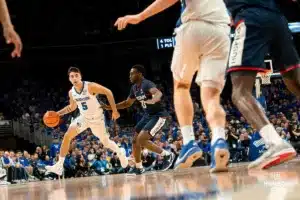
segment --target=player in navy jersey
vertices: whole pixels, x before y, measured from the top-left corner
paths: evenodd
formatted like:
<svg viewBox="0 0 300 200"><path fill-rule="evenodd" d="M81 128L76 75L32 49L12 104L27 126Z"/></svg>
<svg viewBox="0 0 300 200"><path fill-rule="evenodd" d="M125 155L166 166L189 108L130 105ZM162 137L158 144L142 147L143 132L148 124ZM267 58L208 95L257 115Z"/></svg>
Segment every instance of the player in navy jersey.
<svg viewBox="0 0 300 200"><path fill-rule="evenodd" d="M228 9L231 13L235 26L235 34L229 58L229 67L227 71L230 75L233 89L232 96L233 102L248 121L260 134L270 148L260 157L249 164L249 168L256 168L265 169L287 161L295 157L296 153L293 147L289 144L281 139L271 123L269 121L261 107L252 94L253 87L256 79L257 72L265 72L264 58L268 52L274 60L276 70L280 70L287 88L297 96L300 97L300 70L299 57L293 43L291 34L286 18L282 15L278 6L274 0L225 0Z"/></svg>
<svg viewBox="0 0 300 200"><path fill-rule="evenodd" d="M157 88L155 84L151 81L144 78L144 67L140 65L134 65L130 71L130 80L133 85L131 88L129 96L126 100L121 102L116 105L118 109L124 109L132 106L135 101L139 101L144 111L144 116L138 123L135 128L135 134L133 140L133 155L135 159L136 166L133 172L137 174L141 174L145 171L142 165L141 158L141 148L143 147L164 157L164 162L162 170L165 171L171 167L175 159L175 155L171 152L165 150L155 144L151 140L163 127L165 125L166 119L169 115L165 109L162 105L161 101L162 93ZM103 108L109 110L110 110L110 106L104 105Z"/></svg>

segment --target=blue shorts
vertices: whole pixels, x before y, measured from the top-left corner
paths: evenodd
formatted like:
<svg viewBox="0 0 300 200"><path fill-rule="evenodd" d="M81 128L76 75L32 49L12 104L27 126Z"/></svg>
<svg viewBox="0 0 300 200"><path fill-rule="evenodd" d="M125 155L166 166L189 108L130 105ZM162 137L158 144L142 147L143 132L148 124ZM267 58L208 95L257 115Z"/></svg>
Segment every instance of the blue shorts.
<svg viewBox="0 0 300 200"><path fill-rule="evenodd" d="M153 115L145 114L142 118L138 123L135 128L136 133L140 133L142 130L145 131L149 132L149 133L153 138L165 125L167 116L158 114L159 115Z"/></svg>
<svg viewBox="0 0 300 200"><path fill-rule="evenodd" d="M274 12L261 8L252 8L241 9L234 17L235 27L235 36L231 48L227 72L240 71L251 71L266 72L266 67L264 64L264 60L267 54L270 53L274 64L273 69L279 70L282 74L296 68L300 68L299 61L299 57L294 45L291 32L289 29L287 20L282 14Z"/></svg>

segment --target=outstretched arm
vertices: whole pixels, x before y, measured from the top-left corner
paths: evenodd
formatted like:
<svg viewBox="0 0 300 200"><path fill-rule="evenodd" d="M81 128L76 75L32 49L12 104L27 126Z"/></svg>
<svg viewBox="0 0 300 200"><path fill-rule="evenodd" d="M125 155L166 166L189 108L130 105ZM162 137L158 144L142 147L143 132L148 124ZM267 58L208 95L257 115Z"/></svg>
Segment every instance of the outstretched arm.
<svg viewBox="0 0 300 200"><path fill-rule="evenodd" d="M0 0L0 20L4 28L7 27L13 27L9 13L8 8L6 2L6 0Z"/></svg>
<svg viewBox="0 0 300 200"><path fill-rule="evenodd" d="M113 94L110 89L107 88L96 83L92 83L89 85L89 89L90 93L99 94L101 94L106 95L106 96L113 111L113 112L117 112L117 109L115 101Z"/></svg>
<svg viewBox="0 0 300 200"><path fill-rule="evenodd" d="M119 102L121 103L116 104L116 106L118 110L121 109L125 109L132 106L132 105L135 101L136 100L128 97L125 101ZM105 107L104 105L104 109L109 110L111 110L112 109L110 105L106 105Z"/></svg>
<svg viewBox="0 0 300 200"><path fill-rule="evenodd" d="M9 43L7 44L13 43L15 47L12 53L11 54L12 57L20 57L21 55L22 47L22 43L20 38L18 34L16 33L12 24L8 9L6 2L6 0L0 0L0 21L3 27L3 33L7 43Z"/></svg>
<svg viewBox="0 0 300 200"><path fill-rule="evenodd" d="M125 29L128 24L137 24L152 16L157 14L170 7L175 4L179 0L156 0L142 12L136 15L128 15L124 17L118 18L118 19L114 25L118 27L118 31L119 30Z"/></svg>
<svg viewBox="0 0 300 200"><path fill-rule="evenodd" d="M61 116L65 115L72 112L77 109L77 105L72 96L71 91L69 91L69 105L58 111L57 113Z"/></svg>
<svg viewBox="0 0 300 200"><path fill-rule="evenodd" d="M156 0L141 13L140 14L142 21L148 18L161 12L175 4L179 0Z"/></svg>

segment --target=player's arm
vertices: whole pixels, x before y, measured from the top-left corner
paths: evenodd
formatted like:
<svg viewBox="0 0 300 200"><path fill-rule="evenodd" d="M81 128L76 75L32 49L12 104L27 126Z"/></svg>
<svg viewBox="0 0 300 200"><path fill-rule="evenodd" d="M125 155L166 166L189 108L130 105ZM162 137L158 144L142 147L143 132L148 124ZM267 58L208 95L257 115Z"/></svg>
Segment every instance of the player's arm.
<svg viewBox="0 0 300 200"><path fill-rule="evenodd" d="M152 95L152 99L150 99L144 102L147 104L154 104L160 101L162 96L162 92L155 87L151 88L150 87L149 91Z"/></svg>
<svg viewBox="0 0 300 200"><path fill-rule="evenodd" d="M175 4L175 3L179 1L180 0L156 0L142 12L139 14L141 18L141 22L142 21L148 18L161 12Z"/></svg>
<svg viewBox="0 0 300 200"><path fill-rule="evenodd" d="M0 0L0 21L3 27L3 33L7 43L9 44L12 43L14 44L15 48L11 54L12 57L18 56L19 58L21 55L22 47L22 43L20 38L18 34L16 33L12 24L11 19L9 13L8 6L7 8L6 0Z"/></svg>
<svg viewBox="0 0 300 200"><path fill-rule="evenodd" d="M6 2L6 0L0 0L0 20L4 28L8 27L9 28L13 27L9 13L8 8Z"/></svg>
<svg viewBox="0 0 300 200"><path fill-rule="evenodd" d="M110 89L107 88L96 83L92 83L89 85L89 89L90 93L95 94L101 94L106 95L106 96L111 107L113 112L117 112L117 109L115 101L113 94Z"/></svg>
<svg viewBox="0 0 300 200"><path fill-rule="evenodd" d="M175 4L175 3L179 1L180 0L156 0L142 12L136 15L128 15L124 17L119 18L114 25L118 27L118 30L122 30L122 29L126 28L127 24L137 24L146 19L161 12Z"/></svg>
<svg viewBox="0 0 300 200"><path fill-rule="evenodd" d="M129 97L125 100L117 104L116 105L116 106L118 110L120 109L124 109L128 108L132 106L136 99L133 92L133 89L131 89ZM111 110L111 106L109 105L104 105L103 108L107 110Z"/></svg>
<svg viewBox="0 0 300 200"><path fill-rule="evenodd" d="M77 105L75 101L72 96L71 91L69 91L69 105L58 111L57 113L61 116L65 115L72 112L77 109Z"/></svg>

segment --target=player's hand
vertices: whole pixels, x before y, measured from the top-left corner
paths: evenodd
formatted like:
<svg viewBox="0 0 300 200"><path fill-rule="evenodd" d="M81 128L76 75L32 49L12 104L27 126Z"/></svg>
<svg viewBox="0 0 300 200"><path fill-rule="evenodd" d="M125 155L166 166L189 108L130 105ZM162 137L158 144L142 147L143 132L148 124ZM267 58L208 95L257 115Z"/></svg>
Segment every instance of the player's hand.
<svg viewBox="0 0 300 200"><path fill-rule="evenodd" d="M112 118L113 120L117 120L120 116L119 112L117 111L113 111L112 114Z"/></svg>
<svg viewBox="0 0 300 200"><path fill-rule="evenodd" d="M114 26L118 28L118 30L122 30L126 28L128 24L137 24L141 22L142 21L142 17L138 14L136 15L129 15L122 17L118 18L114 25Z"/></svg>
<svg viewBox="0 0 300 200"><path fill-rule="evenodd" d="M147 100L144 102L147 104L155 104L157 102L155 102L151 99Z"/></svg>
<svg viewBox="0 0 300 200"><path fill-rule="evenodd" d="M23 46L22 42L19 35L18 34L11 25L10 27L4 27L3 30L4 35L7 44L14 44L14 49L11 54L12 57L21 57L21 54Z"/></svg>

